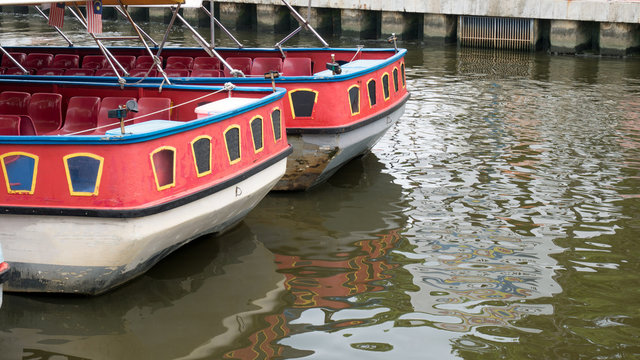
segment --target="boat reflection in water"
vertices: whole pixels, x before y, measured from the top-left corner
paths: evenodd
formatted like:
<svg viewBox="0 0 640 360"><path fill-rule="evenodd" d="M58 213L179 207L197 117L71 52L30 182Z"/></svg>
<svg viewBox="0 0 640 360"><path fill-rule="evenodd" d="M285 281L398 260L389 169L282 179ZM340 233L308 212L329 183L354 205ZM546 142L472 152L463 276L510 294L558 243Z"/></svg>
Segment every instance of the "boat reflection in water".
<svg viewBox="0 0 640 360"><path fill-rule="evenodd" d="M241 225L229 233L217 238L204 237L164 260L145 275L123 287L99 297L90 298L7 295L0 316L0 339L1 357L9 359L32 358L54 358L55 354L64 358L117 359L172 359L190 354L199 355L194 350L206 344L211 351L222 353L240 346L262 314L272 312L284 290L284 276L276 272L272 254L262 245L245 225Z"/></svg>

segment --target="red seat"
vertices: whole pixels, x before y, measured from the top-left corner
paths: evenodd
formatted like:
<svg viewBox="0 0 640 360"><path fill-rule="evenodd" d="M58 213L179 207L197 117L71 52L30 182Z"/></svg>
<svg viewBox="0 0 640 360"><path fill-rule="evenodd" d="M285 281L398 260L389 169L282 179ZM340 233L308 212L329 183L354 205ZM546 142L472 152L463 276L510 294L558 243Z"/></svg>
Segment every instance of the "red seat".
<svg viewBox="0 0 640 360"><path fill-rule="evenodd" d="M27 55L27 56L23 65L26 68L34 69L38 69L50 67L54 57L53 54L43 53L31 53Z"/></svg>
<svg viewBox="0 0 640 360"><path fill-rule="evenodd" d="M24 73L20 68L16 67L10 67L12 68L7 68L4 72L5 75L24 75ZM35 72L31 69L27 69L27 75L32 73Z"/></svg>
<svg viewBox="0 0 640 360"><path fill-rule="evenodd" d="M251 75L263 75L271 71L282 72L282 59L275 57L259 57L254 59L251 68Z"/></svg>
<svg viewBox="0 0 640 360"><path fill-rule="evenodd" d="M50 133L59 129L62 124L62 95L54 93L33 93L28 108L28 114L32 119L38 134Z"/></svg>
<svg viewBox="0 0 640 360"><path fill-rule="evenodd" d="M143 97L138 100L138 113L134 115L134 122L137 123L152 120L171 120L171 99L167 98Z"/></svg>
<svg viewBox="0 0 640 360"><path fill-rule="evenodd" d="M217 70L221 69L221 63L219 59L218 58L210 57L197 57L194 59L193 68L194 70L198 69Z"/></svg>
<svg viewBox="0 0 640 360"><path fill-rule="evenodd" d="M96 69L94 75L97 76L116 76L116 73L112 70L114 69Z"/></svg>
<svg viewBox="0 0 640 360"><path fill-rule="evenodd" d="M288 57L284 59L282 70L283 76L312 76L312 64L310 58L292 58Z"/></svg>
<svg viewBox="0 0 640 360"><path fill-rule="evenodd" d="M108 130L120 127L119 126L119 119L112 119L108 118L108 111L116 109L121 105L125 105L128 100L135 99L131 97L106 97L102 99L99 110L97 120L97 125L98 129L93 134L104 134ZM135 113L128 113L124 120L128 120L134 117ZM124 124L126 125L130 125L133 123L129 121Z"/></svg>
<svg viewBox="0 0 640 360"><path fill-rule="evenodd" d="M122 65L125 70L129 71L134 68L135 64L136 58L135 56L123 55L119 55L121 56L115 56L115 59Z"/></svg>
<svg viewBox="0 0 640 360"><path fill-rule="evenodd" d="M145 75L148 77L156 77L157 75L157 70L154 69L148 70L148 68L144 68L140 69L132 69L129 75L131 77L144 77ZM149 71L148 75L147 76L147 71Z"/></svg>
<svg viewBox="0 0 640 360"><path fill-rule="evenodd" d="M74 68L65 70L64 75L67 76L93 76L95 72L95 70L93 69Z"/></svg>
<svg viewBox="0 0 640 360"><path fill-rule="evenodd" d="M102 55L85 55L82 61L82 68L95 69L100 69L104 67L106 63L106 58Z"/></svg>
<svg viewBox="0 0 640 360"><path fill-rule="evenodd" d="M167 58L167 62L165 68L168 69L192 69L193 67L193 58L191 57L177 56L171 56Z"/></svg>
<svg viewBox="0 0 640 360"><path fill-rule="evenodd" d="M228 64L235 69L242 71L245 75L250 73L251 66L252 60L248 57L230 57L225 59ZM230 77L231 75L229 69L225 67L224 72L224 77Z"/></svg>
<svg viewBox="0 0 640 360"><path fill-rule="evenodd" d="M37 70L36 75L41 75L56 76L63 75L65 70L61 68L44 68Z"/></svg>
<svg viewBox="0 0 640 360"><path fill-rule="evenodd" d="M28 115L28 107L31 96L29 93L23 92L5 91L0 94L0 114L13 115Z"/></svg>
<svg viewBox="0 0 640 360"><path fill-rule="evenodd" d="M79 55L71 54L59 54L55 55L52 63L50 68L60 68L64 69L79 68Z"/></svg>
<svg viewBox="0 0 640 360"><path fill-rule="evenodd" d="M153 66L154 62L152 57L148 55L141 55L143 56L138 56L135 62L134 67L134 68L139 69L148 69ZM162 64L163 58L161 55L159 58L161 64Z"/></svg>
<svg viewBox="0 0 640 360"><path fill-rule="evenodd" d="M60 130L60 133L72 133L84 130L94 129L97 125L98 114L100 107L100 98L91 96L73 96L69 101L63 126ZM81 134L89 134L94 131L89 131Z"/></svg>
<svg viewBox="0 0 640 360"><path fill-rule="evenodd" d="M221 70L203 69L194 69L191 73L191 77L220 77L222 76L222 72Z"/></svg>
<svg viewBox="0 0 640 360"><path fill-rule="evenodd" d="M20 135L20 123L21 119L19 115L0 115L0 135Z"/></svg>
<svg viewBox="0 0 640 360"><path fill-rule="evenodd" d="M190 75L190 70L186 69L166 69L164 70L167 75L167 77L189 77Z"/></svg>
<svg viewBox="0 0 640 360"><path fill-rule="evenodd" d="M25 61L27 56L26 53L9 52L9 56L10 55L21 65L23 65ZM9 57L5 56L3 56L1 61L0 66L6 68L11 67L15 67L16 65Z"/></svg>

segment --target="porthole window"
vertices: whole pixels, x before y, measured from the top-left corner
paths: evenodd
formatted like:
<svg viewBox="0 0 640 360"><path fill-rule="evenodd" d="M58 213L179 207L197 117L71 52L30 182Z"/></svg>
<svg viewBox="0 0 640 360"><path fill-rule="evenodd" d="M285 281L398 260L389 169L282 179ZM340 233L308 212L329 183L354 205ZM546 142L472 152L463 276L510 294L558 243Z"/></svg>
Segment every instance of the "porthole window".
<svg viewBox="0 0 640 360"><path fill-rule="evenodd" d="M298 89L288 92L290 100L293 118L300 117L311 117L313 112L314 107L317 101L318 92L313 90L307 89Z"/></svg>
<svg viewBox="0 0 640 360"><path fill-rule="evenodd" d="M406 87L406 78L405 69L405 65L403 62L401 65L401 75L403 88Z"/></svg>
<svg viewBox="0 0 640 360"><path fill-rule="evenodd" d="M281 139L282 135L281 114L281 113L280 109L276 108L272 111L271 116L271 118L274 135L274 139L276 142Z"/></svg>
<svg viewBox="0 0 640 360"><path fill-rule="evenodd" d="M393 80L394 88L395 92L397 92L399 88L399 81L398 76L399 76L397 67L396 69L395 67L393 70Z"/></svg>
<svg viewBox="0 0 640 360"><path fill-rule="evenodd" d="M367 88L369 101L370 107L373 107L376 103L376 82L374 79L370 79L367 83Z"/></svg>
<svg viewBox="0 0 640 360"><path fill-rule="evenodd" d="M350 105L351 113L352 116L360 113L360 89L358 85L352 85L348 90L348 96Z"/></svg>
<svg viewBox="0 0 640 360"><path fill-rule="evenodd" d="M32 154L20 152L11 152L0 156L0 161L3 170L7 191L10 194L33 194L35 188L39 157Z"/></svg>
<svg viewBox="0 0 640 360"><path fill-rule="evenodd" d="M150 156L155 179L157 187L157 190L162 190L176 186L175 185L175 170L176 148L166 146L156 149Z"/></svg>
<svg viewBox="0 0 640 360"><path fill-rule="evenodd" d="M382 85L384 97L385 100L388 100L390 98L389 79L389 75L388 73L384 73L382 77Z"/></svg>
<svg viewBox="0 0 640 360"><path fill-rule="evenodd" d="M251 131L254 145L254 149L256 153L262 151L264 147L263 142L263 118L260 116L258 116L253 119L250 122Z"/></svg>
<svg viewBox="0 0 640 360"><path fill-rule="evenodd" d="M240 131L240 127L237 125L231 125L224 133L224 137L229 160L230 164L234 164L240 161L241 157L241 150L240 143L241 145Z"/></svg>
<svg viewBox="0 0 640 360"><path fill-rule="evenodd" d="M93 196L98 195L99 188L103 167L104 158L90 153L76 153L64 156L63 158L69 189L70 195L75 196Z"/></svg>
<svg viewBox="0 0 640 360"><path fill-rule="evenodd" d="M211 137L207 136L200 136L195 139L191 142L191 146L194 160L195 168L198 177L201 177L211 173L212 171L211 141Z"/></svg>

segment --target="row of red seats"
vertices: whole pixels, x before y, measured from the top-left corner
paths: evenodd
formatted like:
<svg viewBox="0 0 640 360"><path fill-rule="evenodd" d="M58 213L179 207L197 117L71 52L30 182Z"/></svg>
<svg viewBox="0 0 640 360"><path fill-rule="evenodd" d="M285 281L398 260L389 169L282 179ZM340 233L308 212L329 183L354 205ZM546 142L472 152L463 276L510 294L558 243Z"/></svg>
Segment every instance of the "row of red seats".
<svg viewBox="0 0 640 360"><path fill-rule="evenodd" d="M76 69L89 69L96 70L110 68L106 58L102 55L85 55L80 64L80 56L73 54L63 54L33 53L28 54L12 52L11 56L32 74L45 75L68 75L65 70ZM241 70L246 75L262 75L270 71L276 71L286 76L310 76L312 72L312 61L308 58L287 58L283 59L276 57L258 57L254 59L247 57L230 57L224 60L235 69ZM192 71L199 70L222 70L224 76L230 76L229 70L222 67L221 63L217 58L206 57L169 56L163 69L184 69ZM121 55L114 58L129 72L135 69L150 69L153 65L153 58L149 56L141 56ZM0 67L3 74L21 74L20 69L7 57L3 57ZM160 62L165 60L160 56Z"/></svg>
<svg viewBox="0 0 640 360"><path fill-rule="evenodd" d="M93 96L76 96L69 98L64 119L62 115L62 95L54 93L38 93L30 94L25 92L5 91L0 94L0 135L68 134L83 131L80 135L104 134L107 130L119 127L118 119L108 119L108 110L116 109L134 97L106 97L102 98ZM126 125L138 122L155 119L171 120L171 102L170 98L159 98L143 97L138 100L138 113L130 113L125 120L134 119Z"/></svg>

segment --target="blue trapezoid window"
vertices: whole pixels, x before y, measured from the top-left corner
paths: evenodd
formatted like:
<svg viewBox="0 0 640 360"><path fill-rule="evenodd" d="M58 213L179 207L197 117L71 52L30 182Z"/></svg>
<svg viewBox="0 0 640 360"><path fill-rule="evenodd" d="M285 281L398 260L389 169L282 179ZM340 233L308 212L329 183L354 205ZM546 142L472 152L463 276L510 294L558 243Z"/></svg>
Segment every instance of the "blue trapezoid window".
<svg viewBox="0 0 640 360"><path fill-rule="evenodd" d="M396 93L399 89L398 69L396 68L394 68L393 71L393 79L394 89Z"/></svg>
<svg viewBox="0 0 640 360"><path fill-rule="evenodd" d="M359 86L355 85L348 89L348 93L351 112L351 115L354 115L359 114L360 110L360 90Z"/></svg>
<svg viewBox="0 0 640 360"><path fill-rule="evenodd" d="M198 176L202 176L211 173L211 139L208 137L201 137L196 140L192 142L192 148L194 156L195 163Z"/></svg>
<svg viewBox="0 0 640 360"><path fill-rule="evenodd" d="M281 112L279 109L275 109L271 114L272 127L273 127L275 141L277 141L282 137L281 116Z"/></svg>
<svg viewBox="0 0 640 360"><path fill-rule="evenodd" d="M225 142L227 148L228 156L230 164L234 164L240 161L241 156L240 141L240 128L234 125L228 128L224 134Z"/></svg>
<svg viewBox="0 0 640 360"><path fill-rule="evenodd" d="M263 122L261 117L255 117L250 123L253 140L254 146L254 150L257 152L263 149Z"/></svg>
<svg viewBox="0 0 640 360"><path fill-rule="evenodd" d="M67 172L69 187L71 195L96 195L98 191L102 169L103 158L95 155L87 154L78 155L74 154L64 157L65 165Z"/></svg>
<svg viewBox="0 0 640 360"><path fill-rule="evenodd" d="M1 157L8 193L21 194L32 194L35 187L35 181L37 169L38 158L34 155L18 153L9 153Z"/></svg>
<svg viewBox="0 0 640 360"><path fill-rule="evenodd" d="M294 90L289 93L293 115L295 119L295 117L311 117L313 112L314 107L317 100L317 92L310 90Z"/></svg>

